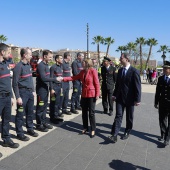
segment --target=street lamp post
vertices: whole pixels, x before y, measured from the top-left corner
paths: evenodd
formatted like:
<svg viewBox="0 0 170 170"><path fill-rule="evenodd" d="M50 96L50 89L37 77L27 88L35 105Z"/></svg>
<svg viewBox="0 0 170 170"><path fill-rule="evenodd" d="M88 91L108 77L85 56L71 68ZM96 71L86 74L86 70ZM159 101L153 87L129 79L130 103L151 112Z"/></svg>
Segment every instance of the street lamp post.
<svg viewBox="0 0 170 170"><path fill-rule="evenodd" d="M89 58L89 27L87 22L87 58Z"/></svg>

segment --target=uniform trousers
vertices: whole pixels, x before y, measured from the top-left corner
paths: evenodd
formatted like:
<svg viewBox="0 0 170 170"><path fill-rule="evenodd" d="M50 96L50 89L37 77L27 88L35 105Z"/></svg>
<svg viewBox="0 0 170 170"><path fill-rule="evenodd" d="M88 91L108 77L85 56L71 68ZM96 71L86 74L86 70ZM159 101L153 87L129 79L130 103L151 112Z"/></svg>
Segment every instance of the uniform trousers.
<svg viewBox="0 0 170 170"><path fill-rule="evenodd" d="M26 126L27 130L32 130L33 128L33 116L34 112L33 114L34 106L34 97L32 91L33 90L29 90L25 88L21 88L23 89L19 89L19 93L23 103L22 105L17 105L17 111L15 119L16 132L18 136L22 136L24 133L22 126L23 126L24 122L24 114L26 117Z"/></svg>
<svg viewBox="0 0 170 170"><path fill-rule="evenodd" d="M80 98L82 86L80 81L74 81L73 84L73 91L71 99L71 110L75 110L73 109L80 107Z"/></svg>
<svg viewBox="0 0 170 170"><path fill-rule="evenodd" d="M36 119L37 125L41 125L45 123L46 123L46 115L48 103L48 95L49 93L48 86L44 87L38 87L36 91L37 91L37 100L36 115Z"/></svg>
<svg viewBox="0 0 170 170"><path fill-rule="evenodd" d="M104 111L107 112L108 110L108 104L109 106L109 111L112 112L113 112L113 102L112 97L113 93L113 89L108 89L104 86L102 86L102 103Z"/></svg>
<svg viewBox="0 0 170 170"><path fill-rule="evenodd" d="M50 114L50 119L54 119L55 117L59 116L59 112L61 108L61 104L60 106L61 102L60 101L61 97L63 94L61 91L61 84L56 84L54 88L55 94L54 101L52 96L51 98L50 96L50 112L49 116Z"/></svg>
<svg viewBox="0 0 170 170"><path fill-rule="evenodd" d="M60 104L62 108L62 111L66 111L67 109L69 98L69 82L63 82L63 96L61 96L60 101L61 103Z"/></svg>
<svg viewBox="0 0 170 170"><path fill-rule="evenodd" d="M159 105L159 122L161 134L161 136L165 138L166 141L169 141L170 139L170 107L168 110L168 108L161 105Z"/></svg>
<svg viewBox="0 0 170 170"><path fill-rule="evenodd" d="M8 141L10 139L10 135L9 132L10 126L9 122L11 121L11 97L10 92L8 96L7 97L5 93L5 95L0 95L0 113L2 121L1 128L1 137L4 142Z"/></svg>

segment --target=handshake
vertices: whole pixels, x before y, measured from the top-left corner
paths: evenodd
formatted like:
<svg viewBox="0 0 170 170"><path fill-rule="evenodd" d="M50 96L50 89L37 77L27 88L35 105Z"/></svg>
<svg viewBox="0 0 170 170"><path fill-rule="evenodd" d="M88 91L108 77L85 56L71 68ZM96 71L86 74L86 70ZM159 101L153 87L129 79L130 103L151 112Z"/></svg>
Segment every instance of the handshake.
<svg viewBox="0 0 170 170"><path fill-rule="evenodd" d="M60 82L63 81L63 77L60 76L55 79Z"/></svg>

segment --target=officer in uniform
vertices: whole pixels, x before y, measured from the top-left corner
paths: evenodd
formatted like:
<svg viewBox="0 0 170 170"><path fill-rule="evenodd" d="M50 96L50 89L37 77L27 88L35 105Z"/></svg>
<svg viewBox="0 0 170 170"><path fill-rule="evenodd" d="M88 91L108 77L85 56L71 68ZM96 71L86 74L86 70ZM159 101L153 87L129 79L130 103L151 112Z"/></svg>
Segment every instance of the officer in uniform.
<svg viewBox="0 0 170 170"><path fill-rule="evenodd" d="M14 148L18 148L19 146L19 144L18 143L14 143L10 137L9 131L10 127L10 125L9 123L11 119L11 104L13 105L14 100L13 97L11 83L10 73L10 69L6 60L8 60L10 55L10 47L7 45L3 43L0 43L0 113L2 120L1 127L2 125L1 137L3 141L3 142L2 146L7 147ZM3 155L1 154L0 154L1 156Z"/></svg>
<svg viewBox="0 0 170 170"><path fill-rule="evenodd" d="M64 114L71 115L71 112L67 111L68 102L69 98L69 88L70 90L69 82L62 82L63 88L63 96L61 96L61 100L62 112ZM70 70L71 72L71 68L69 63L71 60L71 56L70 52L65 52L64 55L64 59L62 64L63 72L63 77L70 77L71 75Z"/></svg>
<svg viewBox="0 0 170 170"><path fill-rule="evenodd" d="M110 60L111 62L110 58L106 57L104 57L103 63L103 67L101 67L102 84L102 102L103 106L104 114L108 114L108 104L109 106L109 116L113 115L113 105L112 96L115 84L115 74L116 68L111 65L110 64Z"/></svg>
<svg viewBox="0 0 170 170"><path fill-rule="evenodd" d="M24 123L23 117L25 113L26 116L26 123L27 133L32 136L35 137L39 136L38 135L33 129L33 117L34 111L33 113L34 107L34 98L35 94L34 90L32 74L31 69L31 67L29 63L31 58L32 58L32 53L30 49L28 48L24 48L20 50L21 60L14 69L13 74L13 84L12 82L13 88L17 102L17 113L15 118L15 122L17 137L20 140L24 141L28 141L29 139L30 138L26 136L25 137L24 132L22 127Z"/></svg>
<svg viewBox="0 0 170 170"><path fill-rule="evenodd" d="M76 80L74 81L73 82L73 91L71 99L71 109L70 111L75 114L78 114L78 111L76 110L81 110L80 103L80 98L82 85L80 80ZM77 59L74 60L71 66L72 68L72 72L74 77L75 76L79 74L82 69L83 71L82 62L83 58L84 60L84 54L80 52L77 55Z"/></svg>
<svg viewBox="0 0 170 170"><path fill-rule="evenodd" d="M169 145L170 135L170 63L169 61L165 61L164 63L163 70L164 75L163 75L158 78L158 82L156 88L155 101L154 105L156 109L157 107L159 114L159 122L161 134L161 137L158 138L159 141L164 141L165 146Z"/></svg>
<svg viewBox="0 0 170 170"><path fill-rule="evenodd" d="M52 56L53 56L52 52L49 50L44 50L43 53L43 61L40 62L37 67L37 74L36 85L37 101L36 114L37 128L39 131L46 132L49 130L47 129L51 129L54 127L49 124L46 123L46 115L48 102L49 86L49 82L54 82L61 81L59 77L55 78L50 78L50 72L48 64L48 62L52 60Z"/></svg>
<svg viewBox="0 0 170 170"><path fill-rule="evenodd" d="M63 121L63 117L64 117L61 111L61 104L60 100L63 95L63 91L62 82L50 82L50 115L50 121L53 122L55 121L53 120L59 121ZM62 77L63 75L63 71L62 67L63 57L60 55L56 55L55 58L56 64L52 65L50 69L50 76L51 78L55 78Z"/></svg>

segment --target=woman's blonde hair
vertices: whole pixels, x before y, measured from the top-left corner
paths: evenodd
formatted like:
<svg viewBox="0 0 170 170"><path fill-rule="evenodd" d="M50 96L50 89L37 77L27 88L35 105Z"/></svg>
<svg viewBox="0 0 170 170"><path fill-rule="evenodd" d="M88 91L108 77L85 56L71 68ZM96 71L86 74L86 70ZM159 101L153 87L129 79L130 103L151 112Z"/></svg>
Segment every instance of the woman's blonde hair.
<svg viewBox="0 0 170 170"><path fill-rule="evenodd" d="M85 59L82 61L86 63L85 64L87 68L88 69L93 68L93 63L91 59Z"/></svg>

